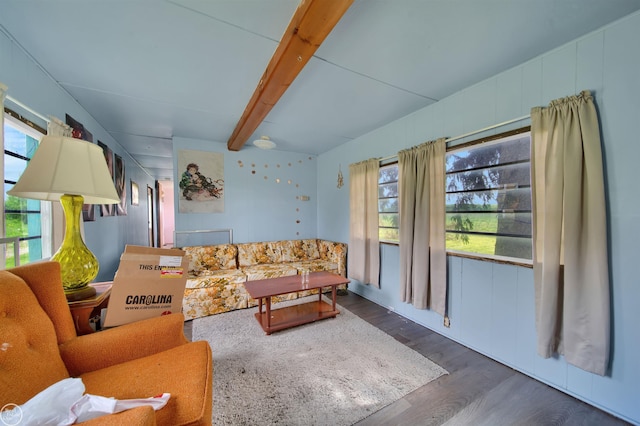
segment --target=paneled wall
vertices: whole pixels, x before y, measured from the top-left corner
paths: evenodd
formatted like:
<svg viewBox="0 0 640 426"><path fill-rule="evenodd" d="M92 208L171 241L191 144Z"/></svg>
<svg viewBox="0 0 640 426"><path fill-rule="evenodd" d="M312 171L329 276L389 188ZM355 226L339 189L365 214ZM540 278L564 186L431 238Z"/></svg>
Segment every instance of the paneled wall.
<svg viewBox="0 0 640 426"><path fill-rule="evenodd" d="M247 144L240 152L227 151L226 143L182 138L175 137L174 142L174 168L179 176L184 171L179 169L177 161L179 151L183 150L215 152L224 154L224 211L217 213L181 213L176 210L175 223L177 231L220 229L232 228L234 242L246 242L309 238L316 238L317 210L316 182L317 158L310 155L273 150L269 151L259 149ZM175 203L178 210L182 195L177 178L175 188ZM301 197L309 197L306 201Z"/></svg>
<svg viewBox="0 0 640 426"><path fill-rule="evenodd" d="M0 81L8 86L8 95L46 117L52 115L64 121L67 113L80 122L93 134L94 142L101 141L111 148L114 153L122 157L125 163L125 170L127 197L127 216L119 216L101 217L99 207L96 207L95 221L84 223L85 241L90 250L95 254L101 264L97 280L102 281L112 280L119 263L120 256L126 244L147 245L147 217L146 186L154 187L154 180L139 167L116 141L66 92L19 48L13 41L0 31ZM142 195L139 206L130 206L130 179L138 183ZM20 112L11 102L7 101L5 105ZM41 123L45 128L47 124Z"/></svg>
<svg viewBox="0 0 640 426"><path fill-rule="evenodd" d="M562 357L545 360L536 355L535 337L533 275L532 269L453 257L448 257L449 307L452 327L444 328L442 318L429 311L418 310L399 300L399 254L396 246L383 245L381 249L381 289L354 282L349 287L365 297L525 373L629 421L640 424L640 369L637 364L640 359L640 310L636 306L640 298L640 285L636 266L640 253L640 199L637 195L638 160L640 156L637 123L640 113L640 50L635 46L640 38L640 14L636 13L602 29L473 86L320 156L318 160L318 237L348 242L349 210L348 171L342 190L335 186L335 176L339 167L348 170L348 164L369 158L393 155L402 149L441 137L452 137L529 114L531 107L547 105L550 100L576 94L583 90L592 91L600 115L608 202L612 304L612 357L610 374L602 378L566 364ZM497 133L530 124L525 120L486 133Z"/></svg>

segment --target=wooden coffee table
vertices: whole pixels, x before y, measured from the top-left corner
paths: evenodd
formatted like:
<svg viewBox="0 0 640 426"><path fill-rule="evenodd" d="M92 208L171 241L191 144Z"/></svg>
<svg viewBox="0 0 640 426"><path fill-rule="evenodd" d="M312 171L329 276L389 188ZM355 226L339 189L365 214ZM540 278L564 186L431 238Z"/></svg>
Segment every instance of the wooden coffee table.
<svg viewBox="0 0 640 426"><path fill-rule="evenodd" d="M250 296L258 301L259 311L254 315L267 335L273 332L329 318L335 317L339 312L336 308L336 286L351 282L347 278L328 272L309 273L309 282L303 285L301 275L294 275L246 282L245 286ZM321 290L316 301L284 307L271 310L271 297L286 294L307 290L318 289L331 286L332 303L328 304L322 300ZM263 303L266 307L263 312Z"/></svg>

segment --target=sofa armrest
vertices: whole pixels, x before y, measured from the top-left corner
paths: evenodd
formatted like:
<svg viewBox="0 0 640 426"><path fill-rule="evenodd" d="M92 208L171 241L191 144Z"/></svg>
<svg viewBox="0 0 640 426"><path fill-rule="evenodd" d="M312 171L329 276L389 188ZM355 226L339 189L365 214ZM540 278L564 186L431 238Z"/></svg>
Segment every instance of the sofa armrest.
<svg viewBox="0 0 640 426"><path fill-rule="evenodd" d="M338 274L342 276L346 277L347 255L347 244L344 243L318 239L318 246L321 259L329 261L336 264L338 267Z"/></svg>
<svg viewBox="0 0 640 426"><path fill-rule="evenodd" d="M77 376L81 374L150 355L184 344L188 342L184 334L184 316L180 314L173 314L127 324L95 333L81 336L59 345L61 356L71 376Z"/></svg>
<svg viewBox="0 0 640 426"><path fill-rule="evenodd" d="M138 407L115 414L107 415L103 416L81 423L82 425L89 426L156 426L155 412L152 407L147 405Z"/></svg>

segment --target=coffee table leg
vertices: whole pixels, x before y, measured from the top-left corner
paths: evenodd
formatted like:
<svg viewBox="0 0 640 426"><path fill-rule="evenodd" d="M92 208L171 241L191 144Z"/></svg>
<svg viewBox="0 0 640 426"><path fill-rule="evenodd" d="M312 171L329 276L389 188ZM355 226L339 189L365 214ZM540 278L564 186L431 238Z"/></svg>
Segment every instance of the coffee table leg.
<svg viewBox="0 0 640 426"><path fill-rule="evenodd" d="M337 295L336 285L333 285L332 288L332 310L335 311L336 309L336 293Z"/></svg>
<svg viewBox="0 0 640 426"><path fill-rule="evenodd" d="M271 322L271 297L266 297L268 298L265 298L266 309L267 325L267 334L270 334Z"/></svg>

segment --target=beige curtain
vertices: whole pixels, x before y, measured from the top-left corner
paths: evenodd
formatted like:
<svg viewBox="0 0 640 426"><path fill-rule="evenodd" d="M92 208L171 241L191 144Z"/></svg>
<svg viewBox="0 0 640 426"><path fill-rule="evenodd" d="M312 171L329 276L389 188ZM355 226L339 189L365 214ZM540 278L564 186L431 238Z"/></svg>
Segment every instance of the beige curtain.
<svg viewBox="0 0 640 426"><path fill-rule="evenodd" d="M348 273L350 277L366 284L371 284L379 288L379 275L380 265L378 219L378 184L379 160L371 159L358 163L349 165L350 177L350 231L348 265Z"/></svg>
<svg viewBox="0 0 640 426"><path fill-rule="evenodd" d="M538 353L546 359L556 352L564 355L567 362L587 371L602 375L606 373L609 355L610 305L605 202L601 146L597 114L590 92L584 91L578 95L553 101L545 108L537 107L532 109L531 142L531 168L533 187L533 234L534 254L533 258L535 289L537 340Z"/></svg>
<svg viewBox="0 0 640 426"><path fill-rule="evenodd" d="M401 300L411 304L419 309L430 309L442 315L446 313L447 284L446 279L445 214L445 154L446 150L445 139L441 138L398 153L399 167L398 183L399 187L400 265L400 278Z"/></svg>

